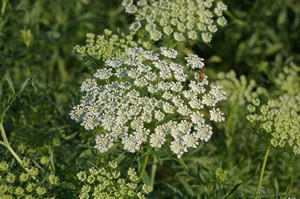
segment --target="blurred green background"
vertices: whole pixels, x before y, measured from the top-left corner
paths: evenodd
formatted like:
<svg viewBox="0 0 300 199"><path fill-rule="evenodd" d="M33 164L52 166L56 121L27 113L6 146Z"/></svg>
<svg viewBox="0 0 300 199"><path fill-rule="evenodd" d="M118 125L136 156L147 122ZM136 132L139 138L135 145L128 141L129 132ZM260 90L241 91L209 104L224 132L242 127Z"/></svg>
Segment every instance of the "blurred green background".
<svg viewBox="0 0 300 199"><path fill-rule="evenodd" d="M79 101L79 86L84 79L92 74L88 64L84 62L72 50L76 44L84 45L87 33L102 34L105 28L115 31L119 28L126 31L131 20L123 11L120 0L103 1L99 0L2 0L1 5L0 28L0 76L1 82L6 76L11 78L18 89L25 79L32 76L32 82L16 101L6 115L4 125L13 147L20 153L37 160L42 156L48 156L55 153L55 162L58 174L65 182L66 187L74 188L72 184L74 171L87 167L98 161L104 161L104 157L92 150L94 137L93 132L86 132L76 123L69 118L69 113L73 105ZM234 20L227 16L229 22L227 26L216 33L210 46L196 46L190 47L200 56L205 58L210 78L215 79L218 72L234 70L238 76L244 75L249 79L255 79L259 85L271 91L277 89L271 85L278 73L282 71L283 67L293 62L299 65L300 61L300 2L296 0L242 0L225 0L230 12L240 20ZM231 185L244 182L240 195L247 199L247 193L255 189L261 161L262 150L256 147L258 142L256 137L247 133L244 126L245 119L240 119L246 115L242 111L235 116L235 122L239 121L232 131L232 145L231 152L225 150L225 136L221 127L216 127L218 131L210 143L198 149L198 161L204 164L204 173L196 183L206 183L216 175L209 169L211 165L223 167L229 171ZM278 182L278 189L282 192L288 189L300 198L300 184L299 159L280 152L272 151L269 160L270 174L267 170L266 178L270 179L265 186L275 193L277 189L274 184L276 178ZM187 185L181 182L180 178L171 175L183 169L177 168L178 164L174 160L171 165L167 162L162 164L158 170L157 187L158 192L154 192L153 197L165 195L170 198L173 192L180 199L180 193L190 194ZM2 146L0 153L3 158L10 155ZM72 197L74 190L67 194ZM163 170L163 164L169 165ZM193 159L191 153L187 158ZM174 187L181 189L178 193ZM164 184L165 178L169 185ZM195 176L198 171L194 170Z"/></svg>

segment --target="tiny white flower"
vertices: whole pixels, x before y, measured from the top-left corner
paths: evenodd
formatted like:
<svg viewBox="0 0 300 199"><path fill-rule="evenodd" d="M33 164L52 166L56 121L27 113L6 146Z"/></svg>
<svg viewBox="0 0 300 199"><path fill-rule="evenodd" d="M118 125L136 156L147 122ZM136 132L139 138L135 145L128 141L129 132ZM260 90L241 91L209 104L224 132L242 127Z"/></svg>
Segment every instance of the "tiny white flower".
<svg viewBox="0 0 300 199"><path fill-rule="evenodd" d="M191 111L188 107L187 105L182 105L178 107L177 112L184 116L188 116L191 112Z"/></svg>
<svg viewBox="0 0 300 199"><path fill-rule="evenodd" d="M82 123L81 124L83 127L84 125L84 128L88 130L92 130L97 126L100 124L99 121L99 120L96 116L92 115L86 115L83 119Z"/></svg>
<svg viewBox="0 0 300 199"><path fill-rule="evenodd" d="M219 17L217 20L217 22L220 26L224 26L227 25L227 20L222 16L223 17Z"/></svg>
<svg viewBox="0 0 300 199"><path fill-rule="evenodd" d="M198 56L193 54L190 54L186 57L185 58L187 62L187 66L191 67L193 69L199 69L203 68L204 64L204 59L199 57Z"/></svg>
<svg viewBox="0 0 300 199"><path fill-rule="evenodd" d="M140 128L136 130L133 134L134 135L136 140L140 140L139 141L144 143L147 139L148 136L150 132L150 130L145 128Z"/></svg>
<svg viewBox="0 0 300 199"><path fill-rule="evenodd" d="M174 97L173 96L170 92L164 92L162 96L163 99L169 100Z"/></svg>
<svg viewBox="0 0 300 199"><path fill-rule="evenodd" d="M151 134L150 137L150 142L151 146L157 148L161 148L164 143L166 140L164 136L164 134L160 133L153 133L155 134Z"/></svg>
<svg viewBox="0 0 300 199"><path fill-rule="evenodd" d="M162 55L164 55L166 57L174 59L177 57L178 53L176 50L172 49L167 50L167 48L165 47L161 47L160 50Z"/></svg>
<svg viewBox="0 0 300 199"><path fill-rule="evenodd" d="M221 112L219 108L216 109L214 108L208 112L210 112L210 119L211 121L220 122L225 121L225 118L223 117L224 113Z"/></svg>
<svg viewBox="0 0 300 199"><path fill-rule="evenodd" d="M78 105L72 108L74 109L70 112L71 119L75 120L77 122L81 121L83 118L85 114L85 110L84 106L83 106L80 104Z"/></svg>
<svg viewBox="0 0 300 199"><path fill-rule="evenodd" d="M191 122L192 120L193 124L204 124L205 122L204 115L202 114L198 111L197 112L193 112L190 116L191 118Z"/></svg>
<svg viewBox="0 0 300 199"><path fill-rule="evenodd" d="M174 34L174 39L177 41L184 41L185 39L184 35L182 34L184 33L174 32L173 36Z"/></svg>
<svg viewBox="0 0 300 199"><path fill-rule="evenodd" d="M170 147L172 151L176 154L178 155L176 156L180 159L184 152L187 152L187 147L183 144L184 143L176 140L175 140L171 142L171 146Z"/></svg>
<svg viewBox="0 0 300 199"><path fill-rule="evenodd" d="M131 134L131 135L122 137L122 143L124 146L124 150L126 150L132 153L137 152L135 151L139 150L141 143L141 141L137 140L134 135Z"/></svg>
<svg viewBox="0 0 300 199"><path fill-rule="evenodd" d="M114 58L107 59L105 62L105 65L108 66L112 67L113 68L117 68L123 65L123 59L118 57L114 57Z"/></svg>
<svg viewBox="0 0 300 199"><path fill-rule="evenodd" d="M157 41L162 37L162 33L160 31L156 30L152 30L151 32L150 30L150 36L152 40Z"/></svg>
<svg viewBox="0 0 300 199"><path fill-rule="evenodd" d="M196 147L198 146L199 142L197 141L198 139L195 135L191 134L185 134L182 139L183 139L184 142L187 147L197 148Z"/></svg>
<svg viewBox="0 0 300 199"><path fill-rule="evenodd" d="M174 111L173 112L174 108L170 103L166 102L163 104L163 110L167 113L173 113Z"/></svg>
<svg viewBox="0 0 300 199"><path fill-rule="evenodd" d="M102 153L107 152L113 145L113 139L108 135L100 134L102 135L97 135L96 138L96 144L95 148L99 150Z"/></svg>
<svg viewBox="0 0 300 199"><path fill-rule="evenodd" d="M165 115L165 114L158 110L159 111L155 111L155 119L159 121L162 121L164 119Z"/></svg>
<svg viewBox="0 0 300 199"><path fill-rule="evenodd" d="M201 140L207 142L211 137L213 133L212 131L212 127L207 124L203 125L204 124L199 124L199 125L195 127L196 132L195 135L197 137Z"/></svg>
<svg viewBox="0 0 300 199"><path fill-rule="evenodd" d="M94 77L98 78L100 80L104 80L109 79L112 75L112 69L110 68L106 69L108 68L104 68L102 69L98 69L96 73L95 72Z"/></svg>
<svg viewBox="0 0 300 199"><path fill-rule="evenodd" d="M212 39L212 35L209 33L202 33L201 36L203 41L207 43L210 43Z"/></svg>
<svg viewBox="0 0 300 199"><path fill-rule="evenodd" d="M89 92L95 90L97 90L97 84L95 79L86 79L82 84L80 88L82 92Z"/></svg>
<svg viewBox="0 0 300 199"><path fill-rule="evenodd" d="M137 21L133 23L132 23L129 28L132 32L136 32L140 29L141 25L142 24L138 21Z"/></svg>

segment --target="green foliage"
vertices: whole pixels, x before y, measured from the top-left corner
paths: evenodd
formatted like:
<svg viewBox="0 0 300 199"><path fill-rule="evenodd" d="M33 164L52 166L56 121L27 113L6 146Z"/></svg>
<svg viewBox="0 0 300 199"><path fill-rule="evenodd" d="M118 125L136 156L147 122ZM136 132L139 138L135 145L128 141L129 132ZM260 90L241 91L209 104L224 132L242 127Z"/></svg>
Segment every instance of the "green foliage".
<svg viewBox="0 0 300 199"><path fill-rule="evenodd" d="M46 1L40 0L24 0L20 1L2 0L0 4L0 190L0 198L78 198L83 195L92 195L99 186L106 183L104 193L119 192L153 198L254 198L257 191L257 198L300 198L299 120L300 64L299 47L300 2L296 0L244 0L223 0L227 6L222 15L227 19L227 26L218 26L218 31L214 33L209 44L202 41L201 32L190 23L182 23L173 29L183 34L185 39L179 42L166 35L160 23L170 23L159 18L155 23L163 34L159 42L152 41L148 21L152 21L150 16L146 19L141 18L141 28L135 33L127 31L137 29L134 16L129 16L122 4L122 0L103 1L91 0ZM202 70L209 81L216 85L222 86L227 93L227 99L217 106L224 112L225 121L213 125L213 134L209 142L199 142L198 147L190 150L179 159L173 153L169 147L163 146L158 150L145 145L134 153L124 152L119 141L106 153L100 153L95 147L95 135L108 133L101 127L88 131L72 120L69 114L74 106L79 103L81 96L79 86L85 79L91 78L97 69L103 68L106 59L116 56L123 57L126 49L137 46L157 52L160 47L176 47L179 53L175 62L185 66L184 56L192 53L204 58L206 67ZM186 19L193 20L191 16L194 12L189 13L183 9L178 15L179 20L185 20L184 14L191 15ZM173 0L191 10L195 10L184 0ZM109 175L103 176L104 169L108 174L119 175L120 183ZM146 1L125 1L125 3L137 5ZM269 152L265 167L263 163L266 150ZM157 38L160 34L153 32L152 39ZM201 114L208 116L209 112L204 109ZM113 168L111 162L118 162L118 166ZM162 16L159 8L154 14ZM155 6L155 1L149 0L148 3ZM173 140L165 139L168 146ZM190 75L187 81L195 78ZM261 179L261 167L264 171ZM147 194L141 193L146 188ZM85 172L86 179L81 178ZM196 39L193 30L198 34ZM169 15L177 15L175 11Z"/></svg>
<svg viewBox="0 0 300 199"><path fill-rule="evenodd" d="M34 166L31 166L32 164L29 159L23 159L23 165L21 166L17 164L17 163L13 161L9 162L3 161L0 162L0 194L1 198L38 198L53 197L53 198L57 195L59 188L59 181L58 177L51 173L47 173L44 169L40 169Z"/></svg>
<svg viewBox="0 0 300 199"><path fill-rule="evenodd" d="M109 162L107 168L100 168L98 169L94 168L90 168L88 172L82 171L77 174L77 177L80 182L85 184L81 188L79 198L124 198L145 199L145 194L149 194L152 188L144 184L141 187L138 183L139 179L134 169L129 167L126 177L121 177L121 173L117 169L118 165L117 162Z"/></svg>

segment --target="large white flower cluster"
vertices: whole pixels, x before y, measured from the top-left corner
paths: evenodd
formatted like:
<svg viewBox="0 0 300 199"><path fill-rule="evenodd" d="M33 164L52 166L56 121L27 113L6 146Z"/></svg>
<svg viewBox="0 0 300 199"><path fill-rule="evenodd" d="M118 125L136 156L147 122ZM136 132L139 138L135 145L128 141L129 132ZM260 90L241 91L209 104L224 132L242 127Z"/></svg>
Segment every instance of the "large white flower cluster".
<svg viewBox="0 0 300 199"><path fill-rule="evenodd" d="M162 0L156 1L138 0L137 3L133 3L133 0L123 0L122 4L125 8L125 12L135 15L135 21L130 25L130 30L135 32L143 26L150 35L151 40L157 41L161 39L163 35L172 36L177 41L183 41L187 39L194 40L201 38L204 42L209 43L212 38L212 34L218 30L217 26L225 26L227 22L222 13L227 10L227 6L223 2L214 0Z"/></svg>
<svg viewBox="0 0 300 199"><path fill-rule="evenodd" d="M81 99L80 104L74 107L70 114L71 118L79 122L88 130L100 126L108 133L96 136L96 147L101 152L105 152L113 146L114 142L118 141L122 143L125 151L134 152L140 149L141 145L148 144L155 148L161 148L165 142L170 143L170 149L180 158L184 152L187 152L188 148L196 148L200 141L208 141L213 133L212 128L206 121L206 115L211 121L220 122L224 121L223 114L219 108L214 108L218 102L226 98L226 93L218 86L213 86L208 91L208 82L206 74L202 83L198 79L198 70L204 66L203 60L195 55L189 55L186 57L187 65L185 66L172 62L172 59L176 58L177 52L173 49L160 48L160 53L156 53L152 51L146 51L141 48L130 48L126 53L128 59L114 58L106 60L105 66L97 71L92 79L86 79L81 86L81 91L86 93Z"/></svg>

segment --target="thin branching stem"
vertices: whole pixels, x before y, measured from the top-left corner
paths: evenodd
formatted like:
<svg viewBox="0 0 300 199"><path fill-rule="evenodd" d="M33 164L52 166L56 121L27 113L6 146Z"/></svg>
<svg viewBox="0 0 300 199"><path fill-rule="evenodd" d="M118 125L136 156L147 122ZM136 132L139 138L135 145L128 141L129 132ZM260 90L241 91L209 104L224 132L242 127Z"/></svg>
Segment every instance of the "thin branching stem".
<svg viewBox="0 0 300 199"><path fill-rule="evenodd" d="M157 169L157 164L158 160L154 155L153 157L153 162L151 170L151 171L150 186L152 190L153 190L155 178L156 171Z"/></svg>
<svg viewBox="0 0 300 199"><path fill-rule="evenodd" d="M244 25L242 26L247 25L247 23L239 19L235 16L229 11L228 10L223 12L229 17L236 23L240 25Z"/></svg>
<svg viewBox="0 0 300 199"><path fill-rule="evenodd" d="M1 140L1 144L6 147L13 156L18 162L21 166L22 165L22 161L19 157L11 147L7 138L3 125L2 121L0 124L1 137L2 135L3 143Z"/></svg>
<svg viewBox="0 0 300 199"><path fill-rule="evenodd" d="M270 149L271 149L271 146L268 146L267 150L266 150L264 158L263 163L261 170L259 181L256 191L255 196L254 198L256 199L258 197L259 191L262 181L265 168L266 164Z"/></svg>
<svg viewBox="0 0 300 199"><path fill-rule="evenodd" d="M146 154L143 161L143 165L140 172L139 177L139 181L140 181L143 175L147 165L150 153L151 147L149 144L146 150Z"/></svg>

